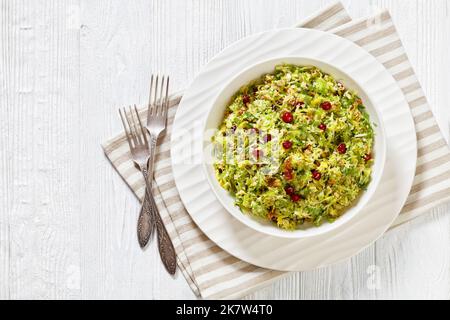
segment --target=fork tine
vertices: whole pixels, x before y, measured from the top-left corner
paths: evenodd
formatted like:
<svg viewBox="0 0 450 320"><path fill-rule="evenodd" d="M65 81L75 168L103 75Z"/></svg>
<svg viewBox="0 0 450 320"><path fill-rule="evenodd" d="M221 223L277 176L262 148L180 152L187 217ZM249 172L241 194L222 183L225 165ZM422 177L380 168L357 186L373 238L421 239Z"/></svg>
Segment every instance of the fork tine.
<svg viewBox="0 0 450 320"><path fill-rule="evenodd" d="M157 115L160 116L162 114L163 110L163 99L164 85L165 75L163 75L162 78L161 82L161 86L159 96L158 107L157 111Z"/></svg>
<svg viewBox="0 0 450 320"><path fill-rule="evenodd" d="M152 111L152 115L156 115L155 114L157 110L157 99L158 95L159 75L157 75L156 78L155 90L154 93L155 93L153 102Z"/></svg>
<svg viewBox="0 0 450 320"><path fill-rule="evenodd" d="M144 142L142 138L142 136L138 129L137 121L136 121L133 110L131 106L129 106L129 115L130 113L131 120L133 127L134 133L137 141L139 145L143 144Z"/></svg>
<svg viewBox="0 0 450 320"><path fill-rule="evenodd" d="M120 116L125 132L126 137L130 148L131 150L133 147L132 142L130 138L130 133L127 128L127 126L125 122L124 116L122 115L122 111L119 107L119 112Z"/></svg>
<svg viewBox="0 0 450 320"><path fill-rule="evenodd" d="M143 141L144 144L145 142L145 145L148 145L148 141L146 136L146 132L143 127L142 122L139 115L136 105L134 105L134 110L136 114L139 126L141 130Z"/></svg>
<svg viewBox="0 0 450 320"><path fill-rule="evenodd" d="M167 76L166 87L165 97L164 108L163 116L167 119L168 110L169 106L169 76Z"/></svg>
<svg viewBox="0 0 450 320"><path fill-rule="evenodd" d="M130 122L129 116L128 116L126 111L124 107L124 114L131 132L131 137L133 141L135 146L139 143L138 142L135 133L134 135L133 125L132 127L132 122Z"/></svg>
<svg viewBox="0 0 450 320"><path fill-rule="evenodd" d="M149 115L151 114L152 102L153 88L154 76L152 73L151 78L149 94L149 98L147 114Z"/></svg>

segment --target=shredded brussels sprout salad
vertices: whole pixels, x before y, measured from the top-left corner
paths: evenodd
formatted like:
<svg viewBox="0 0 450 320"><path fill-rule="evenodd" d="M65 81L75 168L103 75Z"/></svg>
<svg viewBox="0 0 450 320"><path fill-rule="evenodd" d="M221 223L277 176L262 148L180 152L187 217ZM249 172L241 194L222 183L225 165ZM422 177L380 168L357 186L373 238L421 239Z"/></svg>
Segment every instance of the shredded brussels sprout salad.
<svg viewBox="0 0 450 320"><path fill-rule="evenodd" d="M306 223L312 223L317 226L326 221L331 222L343 214L371 181L372 151L374 140L374 131L362 101L356 93L346 88L330 75L313 66L301 66L284 64L276 66L274 71L243 87L234 95L226 109L224 119L218 131L212 138L215 152L214 167L219 184L234 196L236 205L245 213L271 221L282 229L293 230Z"/></svg>

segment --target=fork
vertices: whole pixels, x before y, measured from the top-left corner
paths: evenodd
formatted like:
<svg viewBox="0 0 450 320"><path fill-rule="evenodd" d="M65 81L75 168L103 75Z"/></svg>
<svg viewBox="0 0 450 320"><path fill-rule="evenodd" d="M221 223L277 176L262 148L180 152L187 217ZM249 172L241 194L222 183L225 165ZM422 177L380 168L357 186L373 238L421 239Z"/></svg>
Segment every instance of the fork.
<svg viewBox="0 0 450 320"><path fill-rule="evenodd" d="M150 84L149 101L147 115L147 123L146 128L150 136L150 151L151 153L149 163L149 176L153 179L153 165L158 138L165 132L167 122L168 108L168 103L169 76L165 77L164 74L159 84L159 75L157 75L154 82L154 76L152 74ZM155 87L153 86L155 81Z"/></svg>
<svg viewBox="0 0 450 320"><path fill-rule="evenodd" d="M143 174L146 186L146 190L145 199L142 207L142 211L146 220L144 222L150 225L156 224L158 235L158 247L162 261L167 271L173 275L176 270L176 256L174 248L166 229L162 221L151 191L152 184L151 183L152 179L148 172L148 164L151 153L149 149L149 145L143 125L135 105L133 109L129 106L128 115L124 107L123 111L119 109L119 113L124 127L125 133L130 149L133 161Z"/></svg>
<svg viewBox="0 0 450 320"><path fill-rule="evenodd" d="M159 83L159 75L156 75L156 79L152 73L150 84L149 101L147 113L147 123L146 128L150 137L150 157L148 163L148 174L150 181L150 185L152 184L154 169L154 162L158 139L161 134L165 133L167 121L169 102L169 76L163 76ZM165 230L165 227L158 211L153 211L153 217L152 221L155 223L157 231L160 255L163 256L163 251L170 251L169 244L174 252L173 245ZM155 88L153 88L155 82Z"/></svg>
<svg viewBox="0 0 450 320"><path fill-rule="evenodd" d="M150 153L148 169L148 176L149 178L147 182L151 188L153 180L153 167L158 138L165 130L167 118L168 102L168 97L169 77L163 76L160 84L158 76L151 75L147 122L146 128L150 137ZM147 210L144 209L148 206L148 197L146 193L138 220L138 238L140 246L144 248L153 234L156 222L156 218L147 216ZM165 97L163 96L164 92L164 84L165 86Z"/></svg>
<svg viewBox="0 0 450 320"><path fill-rule="evenodd" d="M147 164L150 156L147 137L144 130L142 129L141 120L137 111L136 106L134 106L136 114L137 115L141 131L135 135L136 129L133 111L129 106L129 116L132 116L131 122L124 107L123 112L119 109L119 112L133 159L134 163L138 166L144 176L146 185L146 190L138 220L137 233L139 243L142 249L146 246L154 231L154 226L150 209L149 194L148 190L151 190L151 180L148 179L148 169Z"/></svg>

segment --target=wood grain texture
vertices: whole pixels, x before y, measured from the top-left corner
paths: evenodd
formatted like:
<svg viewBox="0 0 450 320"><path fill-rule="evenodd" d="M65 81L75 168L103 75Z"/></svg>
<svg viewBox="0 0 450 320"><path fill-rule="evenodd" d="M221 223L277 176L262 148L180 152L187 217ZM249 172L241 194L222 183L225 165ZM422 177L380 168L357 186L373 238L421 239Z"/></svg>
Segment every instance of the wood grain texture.
<svg viewBox="0 0 450 320"><path fill-rule="evenodd" d="M73 285L69 278L79 271L79 221L78 208L80 201L78 190L80 185L79 144L80 135L76 134L79 120L79 88L78 84L79 70L78 30L67 27L67 18L72 7L77 3L73 1L58 2L1 1L2 21L2 68L2 121L2 183L1 272L0 296L11 298L71 298L80 296L80 288Z"/></svg>
<svg viewBox="0 0 450 320"><path fill-rule="evenodd" d="M141 0L125 1L51 0L31 1L1 0L0 5L0 151L0 298L117 299L195 298L181 275L172 280L165 272L154 245L142 252L138 245L135 232L139 204L124 183L107 163L99 144L121 129L117 111L118 106L146 102L149 73L157 71L171 73L173 91L185 88L206 62L232 42L253 33L278 27L290 26L331 1L284 0L214 1L151 1ZM293 274L247 297L251 299L368 299L427 298L450 299L450 205L444 205L417 219L396 228L353 258L328 268ZM344 4L353 17L366 16L382 6L390 9L409 56L447 139L450 135L450 93L448 86L450 75L450 30L450 0L345 0Z"/></svg>

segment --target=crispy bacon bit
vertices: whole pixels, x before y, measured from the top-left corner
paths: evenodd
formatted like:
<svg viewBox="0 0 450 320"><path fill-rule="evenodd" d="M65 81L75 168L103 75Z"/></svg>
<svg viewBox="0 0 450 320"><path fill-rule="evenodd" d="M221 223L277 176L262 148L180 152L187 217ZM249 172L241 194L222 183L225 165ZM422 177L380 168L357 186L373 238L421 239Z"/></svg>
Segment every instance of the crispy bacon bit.
<svg viewBox="0 0 450 320"><path fill-rule="evenodd" d="M364 159L366 162L371 160L372 158L372 157L371 153L369 153L365 155L364 158Z"/></svg>
<svg viewBox="0 0 450 320"><path fill-rule="evenodd" d="M268 215L267 216L269 220L274 221L272 222L277 222L277 217L273 209L268 213Z"/></svg>
<svg viewBox="0 0 450 320"><path fill-rule="evenodd" d="M296 108L301 108L303 107L305 103L302 101L297 100L293 100L291 103L292 106Z"/></svg>
<svg viewBox="0 0 450 320"><path fill-rule="evenodd" d="M284 168L289 171L293 170L292 169L292 163L290 158L289 158L285 161L284 166Z"/></svg>
<svg viewBox="0 0 450 320"><path fill-rule="evenodd" d="M312 152L311 148L312 150L312 146L311 145L307 145L307 146L303 148L303 152L306 154L310 154Z"/></svg>
<svg viewBox="0 0 450 320"><path fill-rule="evenodd" d="M293 179L293 174L291 170L285 170L283 174L285 179L289 181Z"/></svg>
<svg viewBox="0 0 450 320"><path fill-rule="evenodd" d="M279 179L272 177L267 177L267 185L270 187L280 187L281 185L281 181Z"/></svg>

